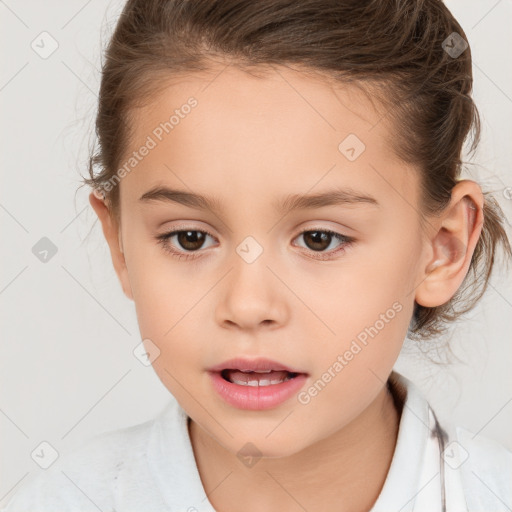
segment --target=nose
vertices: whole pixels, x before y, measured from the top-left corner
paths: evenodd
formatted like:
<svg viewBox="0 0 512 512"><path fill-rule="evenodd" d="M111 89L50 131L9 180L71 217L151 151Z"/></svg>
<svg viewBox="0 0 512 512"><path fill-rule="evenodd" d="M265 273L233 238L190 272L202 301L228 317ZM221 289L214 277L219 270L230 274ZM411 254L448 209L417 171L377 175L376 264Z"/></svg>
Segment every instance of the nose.
<svg viewBox="0 0 512 512"><path fill-rule="evenodd" d="M273 329L283 326L287 321L290 313L284 286L275 274L275 270L271 270L267 265L266 259L262 255L255 261L248 263L242 258L233 258L233 266L220 288L215 311L216 320L221 327L237 328L243 330L254 330L263 327Z"/></svg>

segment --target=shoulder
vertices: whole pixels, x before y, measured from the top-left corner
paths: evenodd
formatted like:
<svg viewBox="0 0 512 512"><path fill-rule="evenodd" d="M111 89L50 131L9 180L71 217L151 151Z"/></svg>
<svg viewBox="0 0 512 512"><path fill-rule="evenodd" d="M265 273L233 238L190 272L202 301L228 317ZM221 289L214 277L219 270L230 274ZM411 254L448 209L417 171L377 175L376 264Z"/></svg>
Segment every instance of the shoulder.
<svg viewBox="0 0 512 512"><path fill-rule="evenodd" d="M509 511L510 497L512 493L512 451L496 441L479 434L475 434L464 428L457 426L452 429L452 434L443 455L448 471L455 470L459 473L465 498L470 511L490 510L499 511Z"/></svg>
<svg viewBox="0 0 512 512"><path fill-rule="evenodd" d="M419 455L423 461L425 474L428 481L433 473L439 473L445 494L447 509L451 511L488 512L511 512L510 496L512 496L512 451L498 442L454 424L446 418L440 423L424 396L414 384L400 374L393 372L390 382L400 404L406 405L399 427L407 430L409 440L416 439L417 443L421 443L421 437L425 441L423 453ZM413 447L410 442L406 451L409 457ZM430 510L427 502L425 510Z"/></svg>
<svg viewBox="0 0 512 512"><path fill-rule="evenodd" d="M476 434L462 427L455 427L455 436L456 440L467 452L468 461L470 457L482 467L492 466L496 469L500 469L504 471L512 471L512 452L500 443L487 437Z"/></svg>
<svg viewBox="0 0 512 512"><path fill-rule="evenodd" d="M475 434L464 428L460 427L455 427L455 437L461 453L462 467L466 466L466 472L470 471L475 477L498 483L502 481L507 483L509 488L512 481L512 451L496 441L481 435Z"/></svg>
<svg viewBox="0 0 512 512"><path fill-rule="evenodd" d="M62 512L79 510L83 512L102 510L104 512L114 511L114 503L118 476L127 464L135 466L144 464L147 443L154 419L140 424L111 431L94 436L78 447L60 455L56 462L47 469L29 475L27 480L21 483L19 488L1 512L42 512L58 510Z"/></svg>

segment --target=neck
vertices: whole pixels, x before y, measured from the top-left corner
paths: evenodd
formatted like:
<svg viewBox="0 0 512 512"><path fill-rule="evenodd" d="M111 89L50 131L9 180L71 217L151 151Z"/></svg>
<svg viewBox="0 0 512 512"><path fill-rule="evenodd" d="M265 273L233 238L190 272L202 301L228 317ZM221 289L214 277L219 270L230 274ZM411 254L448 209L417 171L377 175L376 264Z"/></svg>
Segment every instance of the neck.
<svg viewBox="0 0 512 512"><path fill-rule="evenodd" d="M202 482L211 503L218 512L235 512L241 509L245 512L295 510L315 510L345 512L358 512L371 509L381 491L392 460L397 438L400 413L388 388L384 386L376 398L364 412L348 425L330 436L289 457L277 458L261 458L253 468L243 468L235 455L220 445L191 420L189 426L189 432ZM229 478L219 485L225 476L229 474Z"/></svg>

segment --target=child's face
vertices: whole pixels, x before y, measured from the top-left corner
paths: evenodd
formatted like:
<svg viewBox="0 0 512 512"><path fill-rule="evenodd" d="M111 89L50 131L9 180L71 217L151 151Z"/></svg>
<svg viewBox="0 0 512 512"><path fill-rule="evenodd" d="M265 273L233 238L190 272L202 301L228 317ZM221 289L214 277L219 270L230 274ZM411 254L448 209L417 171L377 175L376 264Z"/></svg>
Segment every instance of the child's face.
<svg viewBox="0 0 512 512"><path fill-rule="evenodd" d="M126 293L134 299L142 338L149 339L161 350L153 365L159 377L192 418L234 454L250 440L265 456L291 455L339 430L361 414L381 392L401 348L413 311L415 292L427 260L418 215L419 191L418 174L395 157L386 138L391 136L390 129L361 93L352 88L332 88L283 67L263 78L256 78L230 67L219 74L193 75L181 83L172 85L148 107L137 111L134 141L123 164L150 139L156 143L121 182L121 237L126 267L119 260L116 267ZM215 389L208 369L234 357L267 358L307 374L304 385L283 402L263 410L244 409L226 402ZM345 188L374 198L378 204L364 202L299 209L285 213L273 207L288 196L316 194ZM196 208L168 200L142 201L141 196L157 186L216 198L218 211ZM167 245L193 258L182 260L166 251L156 237L177 229L194 232L188 237L174 236ZM330 230L355 240L343 252L343 241L315 231ZM156 128L177 110L174 127L167 133ZM366 145L363 153L354 136L338 147L352 133ZM191 95L198 105L183 109ZM212 233L201 244L201 231Z"/></svg>

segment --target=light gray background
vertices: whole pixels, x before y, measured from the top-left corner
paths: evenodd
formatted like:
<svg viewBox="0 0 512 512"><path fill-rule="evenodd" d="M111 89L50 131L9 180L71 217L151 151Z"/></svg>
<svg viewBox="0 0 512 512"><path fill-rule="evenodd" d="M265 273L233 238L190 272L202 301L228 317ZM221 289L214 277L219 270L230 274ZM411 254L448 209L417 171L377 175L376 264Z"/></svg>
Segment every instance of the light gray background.
<svg viewBox="0 0 512 512"><path fill-rule="evenodd" d="M69 1L0 1L0 32L2 39L0 90L2 140L1 163L0 217L2 229L0 291L0 306L2 326L0 408L1 445L0 504L4 503L27 475L42 471L29 454L45 440L61 452L79 445L94 434L151 419L171 398L150 367L143 366L131 352L140 342L133 303L124 297L115 275L100 227L88 202L85 186L74 196L80 182L80 173L86 174L87 147L92 137L98 87L101 45L107 41L122 6L122 1L77 0ZM451 345L462 360L446 367L434 365L412 349L400 359L397 368L421 387L439 416L512 447L512 379L511 364L512 290L510 278L502 268L494 277L485 298L467 320L458 326ZM474 57L475 98L483 119L483 139L468 177L476 180L487 190L493 190L506 215L509 237L512 212L510 195L512 184L512 66L507 54L512 45L510 0L451 0L446 2L467 33ZM48 31L60 46L48 59L42 59L30 46L41 31ZM45 264L37 260L31 249L45 235L59 248L57 254Z"/></svg>

